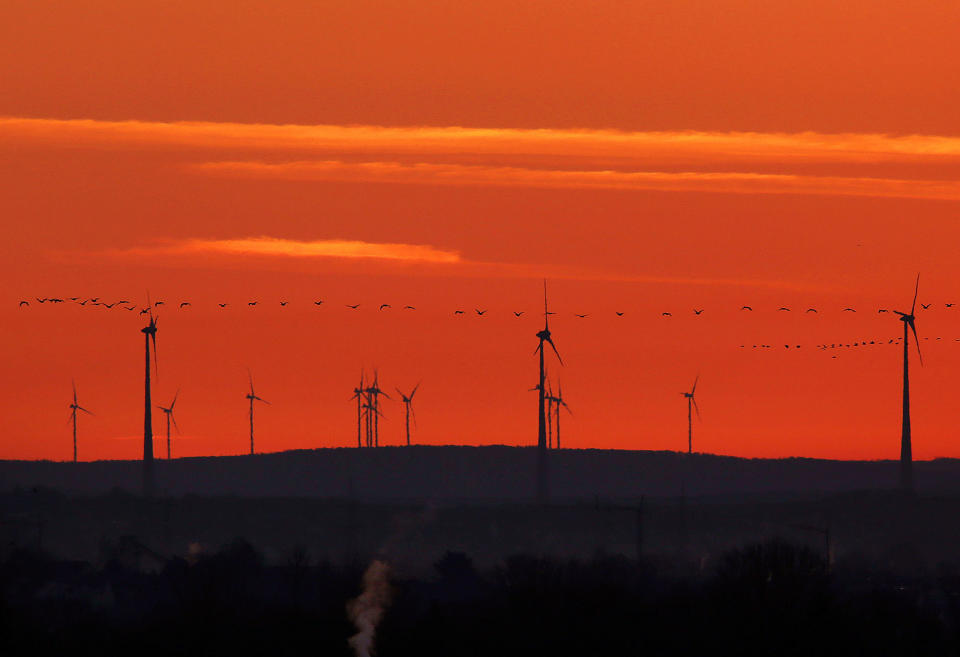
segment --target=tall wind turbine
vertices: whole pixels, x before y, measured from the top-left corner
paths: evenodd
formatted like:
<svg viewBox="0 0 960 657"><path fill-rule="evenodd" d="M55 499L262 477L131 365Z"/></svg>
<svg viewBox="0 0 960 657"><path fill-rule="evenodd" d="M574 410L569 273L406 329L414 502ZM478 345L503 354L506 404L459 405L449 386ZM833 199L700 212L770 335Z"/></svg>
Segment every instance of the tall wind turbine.
<svg viewBox="0 0 960 657"><path fill-rule="evenodd" d="M249 416L250 438L250 454L254 455L254 401L260 401L269 405L270 403L256 395L255 392L252 380L252 375L248 369L248 375L250 390L246 397L249 401Z"/></svg>
<svg viewBox="0 0 960 657"><path fill-rule="evenodd" d="M549 495L548 483L547 460L546 410L544 344L548 343L553 350L560 364L564 364L552 339L548 323L549 313L548 309L546 280L544 280L544 328L535 335L540 342L534 353L539 353L538 414L538 452L537 491L538 499L542 502L546 501Z"/></svg>
<svg viewBox="0 0 960 657"><path fill-rule="evenodd" d="M145 397L144 420L143 471L143 492L146 497L152 496L154 491L154 460L151 393L150 364L150 347L152 341L154 361L154 371L158 378L156 345L157 319L153 314L148 294L149 324L141 330L145 337Z"/></svg>
<svg viewBox="0 0 960 657"><path fill-rule="evenodd" d="M410 420L412 414L415 426L416 423L415 413L412 408L412 402L415 394L419 387L420 383L418 383L413 389L409 395L405 395L398 387L396 389L405 407L406 417L405 421L406 433L406 445L411 446L410 435Z"/></svg>
<svg viewBox="0 0 960 657"><path fill-rule="evenodd" d="M77 410L93 415L90 411L82 407L78 403L77 391L76 389L75 382L72 381L73 393L73 399L72 403L69 407L71 410L73 441L73 462L76 463L78 459L77 454Z"/></svg>
<svg viewBox="0 0 960 657"><path fill-rule="evenodd" d="M572 411L571 411L563 398L562 391L562 387L558 382L558 392L556 396L551 399L555 413L555 422L556 448L561 449L560 416L561 408L565 409L572 417Z"/></svg>
<svg viewBox="0 0 960 657"><path fill-rule="evenodd" d="M361 448L363 445L361 441L361 426L363 414L363 404L365 392L364 389L364 374L362 370L358 386L353 389L353 395L350 399L356 399L357 403L357 432L358 448Z"/></svg>
<svg viewBox="0 0 960 657"><path fill-rule="evenodd" d="M921 367L923 363L915 323L915 309L917 298L919 282L919 273L915 285L915 293L909 313L894 311L902 322L904 327L903 350L903 394L901 448L901 487L905 493L912 494L914 489L912 459L911 431L908 362L909 344L909 332L913 333Z"/></svg>
<svg viewBox="0 0 960 657"><path fill-rule="evenodd" d="M167 452L167 459L171 460L171 421L179 434L180 432L173 413L175 404L179 393L178 389L173 399L168 408L158 405L157 407L166 414L166 430Z"/></svg>
<svg viewBox="0 0 960 657"><path fill-rule="evenodd" d="M695 399L695 391L697 386L699 375L697 375L690 392L686 392L680 393L687 399L688 405L688 453L692 453L692 413L695 409L699 421L700 417L700 414L698 406Z"/></svg>

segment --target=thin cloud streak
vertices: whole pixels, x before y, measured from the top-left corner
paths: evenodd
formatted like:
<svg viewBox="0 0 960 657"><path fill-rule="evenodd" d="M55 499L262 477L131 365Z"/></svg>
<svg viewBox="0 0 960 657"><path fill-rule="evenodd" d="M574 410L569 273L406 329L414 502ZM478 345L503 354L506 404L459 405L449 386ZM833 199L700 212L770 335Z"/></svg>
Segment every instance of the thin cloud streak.
<svg viewBox="0 0 960 657"><path fill-rule="evenodd" d="M743 287L811 291L819 288L802 283L776 280L670 276L621 273L590 268L550 264L500 262L464 259L458 251L437 249L426 245L374 243L352 240L295 240L260 236L247 238L214 240L196 239L177 240L152 246L143 246L100 253L99 256L150 258L186 258L194 264L213 266L230 261L209 260L208 255L227 259L238 256L259 256L266 262L297 261L355 262L362 259L376 260L386 265L405 265L404 273L411 274L489 278L526 278L649 284L668 284L702 286ZM419 269L409 270L408 265L417 265ZM196 258L206 258L203 262L197 262Z"/></svg>
<svg viewBox="0 0 960 657"><path fill-rule="evenodd" d="M426 245L387 243L374 243L355 240L324 240L302 241L261 236L239 239L216 239L212 240L192 239L173 244L149 248L130 249L128 253L202 254L207 253L303 258L326 258L371 259L447 264L461 262L459 252L442 250Z"/></svg>
<svg viewBox="0 0 960 657"><path fill-rule="evenodd" d="M797 133L719 132L689 131L627 132L608 130L533 129L442 127L396 127L353 125L287 125L208 122L160 122L0 117L0 137L52 144L89 145L113 144L140 147L219 148L364 154L387 153L426 156L458 155L468 153L492 156L543 155L609 158L624 162L694 162L701 161L770 162L931 163L960 162L960 137L929 135L892 135L863 133L826 134L809 132Z"/></svg>
<svg viewBox="0 0 960 657"><path fill-rule="evenodd" d="M329 160L276 163L254 162L211 162L188 166L188 170L213 175L286 180L480 186L502 186L589 189L634 190L755 194L806 194L941 200L960 200L960 181L948 181L729 172L598 171L539 169L426 163L370 162L355 163Z"/></svg>

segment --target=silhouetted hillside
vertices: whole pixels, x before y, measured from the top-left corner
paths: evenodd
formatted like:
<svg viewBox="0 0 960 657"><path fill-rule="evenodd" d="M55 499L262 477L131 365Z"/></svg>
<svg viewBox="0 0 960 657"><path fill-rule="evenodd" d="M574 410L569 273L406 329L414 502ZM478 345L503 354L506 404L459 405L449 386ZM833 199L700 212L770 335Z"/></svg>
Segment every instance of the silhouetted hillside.
<svg viewBox="0 0 960 657"><path fill-rule="evenodd" d="M247 456L189 458L157 461L158 485L162 495L235 495L247 497L314 497L382 501L446 500L467 501L522 501L534 498L536 449L507 447L417 447L349 448L306 450ZM670 452L607 450L560 450L549 453L552 500L563 501L603 498L635 498L642 495L674 497L683 490L691 497L757 495L793 496L831 492L893 489L899 479L896 461L835 461L800 458L778 459L748 459L701 454L687 455ZM141 467L139 461L103 461L84 463L37 461L0 461L0 491L18 487L47 486L70 493L95 494L118 488L132 492L141 491ZM960 462L949 458L916 463L917 484L920 492L960 492Z"/></svg>

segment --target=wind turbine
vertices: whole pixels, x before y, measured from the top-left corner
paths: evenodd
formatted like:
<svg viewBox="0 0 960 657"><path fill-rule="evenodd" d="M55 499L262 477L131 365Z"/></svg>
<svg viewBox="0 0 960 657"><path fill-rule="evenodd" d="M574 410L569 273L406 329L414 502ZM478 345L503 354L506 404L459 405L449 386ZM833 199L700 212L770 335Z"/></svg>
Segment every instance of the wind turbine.
<svg viewBox="0 0 960 657"><path fill-rule="evenodd" d="M356 399L357 403L357 430L358 448L362 447L361 436L361 424L363 412L364 389L363 385L364 379L364 374L362 370L358 386L353 389L353 396L349 399Z"/></svg>
<svg viewBox="0 0 960 657"><path fill-rule="evenodd" d="M688 453L692 453L692 413L695 409L699 421L700 417L700 414L698 406L695 399L695 391L697 386L699 375L697 375L690 392L682 392L681 394L687 399L688 405Z"/></svg>
<svg viewBox="0 0 960 657"><path fill-rule="evenodd" d="M556 449L561 449L560 414L561 407L567 411L572 417L572 413L562 396L562 386L558 384L558 391L557 396L551 399L555 413L556 445Z"/></svg>
<svg viewBox="0 0 960 657"><path fill-rule="evenodd" d="M379 397L382 395L388 399L390 399L389 395L379 388L378 376L378 372L375 370L372 386L366 389L368 396L368 405L373 409L372 424L372 436L373 446L379 447L379 418L383 416L380 407Z"/></svg>
<svg viewBox="0 0 960 657"><path fill-rule="evenodd" d="M164 407L158 404L157 408L164 412L166 416L166 429L167 451L167 459L171 460L171 421L179 434L180 431L173 414L174 407L179 393L178 389L169 407Z"/></svg>
<svg viewBox="0 0 960 657"><path fill-rule="evenodd" d="M412 401L417 390L418 390L420 383L418 383L413 389L409 395L405 395L399 388L395 388L401 397L401 400L405 406L406 417L405 421L406 433L406 442L407 446L411 446L410 435L410 419L412 414L413 416L415 426L416 423L415 413L412 408Z"/></svg>
<svg viewBox="0 0 960 657"><path fill-rule="evenodd" d="M148 294L149 324L141 330L145 337L145 389L143 471L143 492L146 497L152 496L154 491L154 460L152 419L151 389L150 368L150 346L152 341L154 360L154 372L158 379L156 344L157 320L153 313Z"/></svg>
<svg viewBox="0 0 960 657"><path fill-rule="evenodd" d="M547 302L547 294L546 279L543 283L544 293L544 328L535 335L540 342L534 353L539 353L538 415L538 457L537 490L538 499L542 502L546 501L549 495L548 485L547 460L546 411L544 344L548 343L553 350L560 364L563 364L562 359L552 339L548 323L549 312Z"/></svg>
<svg viewBox="0 0 960 657"><path fill-rule="evenodd" d="M915 311L919 282L919 273L915 285L915 293L909 314L894 310L904 327L903 350L903 394L901 448L901 487L905 493L912 494L914 487L913 478L911 432L908 362L909 346L909 332L913 333L921 367L923 363L915 323Z"/></svg>
<svg viewBox="0 0 960 657"><path fill-rule="evenodd" d="M251 391L244 397L249 400L249 415L250 437L250 454L254 455L254 401L260 401L269 405L269 402L257 396L255 392L252 380L252 375L248 368L248 375L250 390Z"/></svg>
<svg viewBox="0 0 960 657"><path fill-rule="evenodd" d="M73 393L73 402L69 407L71 410L73 441L73 462L76 463L78 459L77 456L77 410L93 415L90 411L82 407L78 403L77 392L75 382L72 381Z"/></svg>

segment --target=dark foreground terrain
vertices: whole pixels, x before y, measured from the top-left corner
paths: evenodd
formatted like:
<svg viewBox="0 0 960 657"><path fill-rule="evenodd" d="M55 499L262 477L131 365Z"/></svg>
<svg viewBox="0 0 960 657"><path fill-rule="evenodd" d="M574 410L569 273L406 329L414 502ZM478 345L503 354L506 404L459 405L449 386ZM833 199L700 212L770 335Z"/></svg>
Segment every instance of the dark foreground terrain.
<svg viewBox="0 0 960 657"><path fill-rule="evenodd" d="M960 572L947 565L923 567L906 574L867 559L844 558L831 565L817 550L773 540L723 552L707 568L677 556L632 558L600 554L588 559L560 559L519 553L480 569L466 553L448 552L439 557L428 572L415 576L388 569L378 595L359 598L382 612L366 616L379 622L371 643L377 655L467 656L594 655L951 655L960 651ZM58 560L32 549L13 549L0 563L0 654L9 655L352 655L348 639L358 632L348 615L349 602L361 595L365 564L357 562L334 565L297 550L273 564L242 538L204 554L156 559L144 570L135 538L108 544L97 563Z"/></svg>
<svg viewBox="0 0 960 657"><path fill-rule="evenodd" d="M420 460L449 471L415 482L424 466L405 450L391 463L388 450L329 450L229 459L189 459L158 464L164 492L149 500L136 494L138 463L0 463L0 655L84 654L185 655L350 655L349 638L358 632L347 606L361 595L365 620L378 626L373 645L379 655L791 655L960 655L960 472L955 461L918 463L919 495L907 497L893 490L894 464L795 460L761 461L656 453L560 452L551 460L554 497L548 504L534 504L527 493L530 449L423 449ZM461 477L489 477L487 488ZM381 574L374 588L369 573Z"/></svg>

